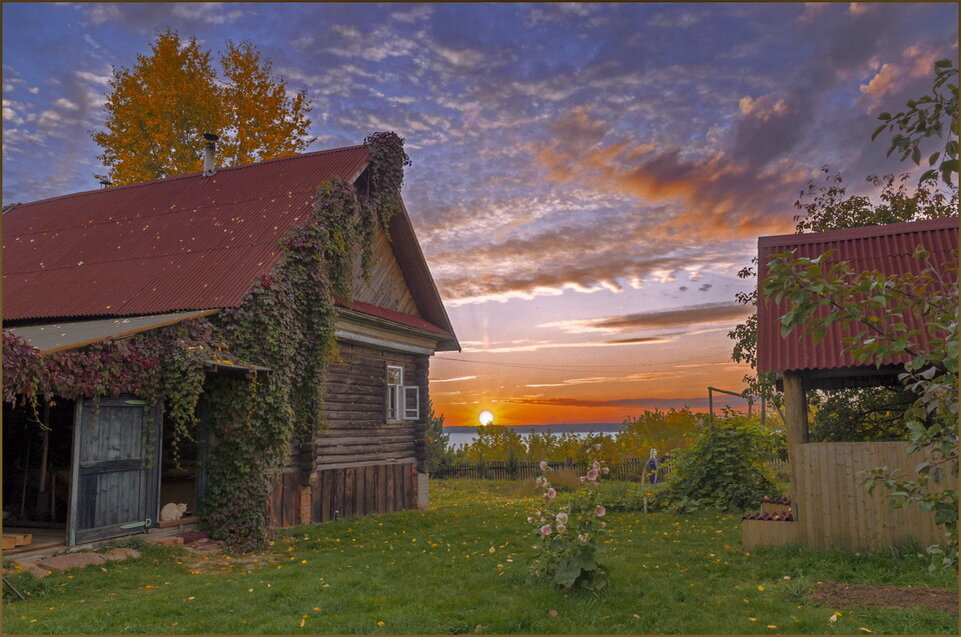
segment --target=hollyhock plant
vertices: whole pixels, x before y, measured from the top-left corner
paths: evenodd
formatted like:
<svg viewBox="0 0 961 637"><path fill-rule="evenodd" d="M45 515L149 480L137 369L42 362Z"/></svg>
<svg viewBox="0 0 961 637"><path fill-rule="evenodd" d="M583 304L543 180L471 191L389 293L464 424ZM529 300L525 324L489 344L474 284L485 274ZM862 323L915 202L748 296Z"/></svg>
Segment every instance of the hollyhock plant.
<svg viewBox="0 0 961 637"><path fill-rule="evenodd" d="M549 578L555 586L568 590L576 588L597 591L605 587L607 574L605 568L597 562L596 555L602 548L599 536L605 532L606 523L600 520L606 513L606 509L598 502L599 490L595 488L600 477L608 473L607 468L599 458L601 447L598 443L587 448L590 459L587 474L579 477L580 485L570 498L557 499L557 491L551 486L549 476L550 468L546 462L539 463L542 473L534 483L542 490L544 497L556 509L537 512L527 520L536 525L537 544L538 553L532 566L534 576Z"/></svg>

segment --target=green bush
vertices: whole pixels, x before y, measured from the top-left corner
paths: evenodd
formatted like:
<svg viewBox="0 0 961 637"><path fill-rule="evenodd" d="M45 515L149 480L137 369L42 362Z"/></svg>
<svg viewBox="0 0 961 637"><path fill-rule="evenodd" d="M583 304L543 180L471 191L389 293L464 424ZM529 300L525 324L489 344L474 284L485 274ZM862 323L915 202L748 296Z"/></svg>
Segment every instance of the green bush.
<svg viewBox="0 0 961 637"><path fill-rule="evenodd" d="M701 507L715 507L725 510L743 510L756 506L763 495L777 495L777 489L764 464L775 456L777 437L772 431L761 426L757 420L728 410L723 417L714 420L699 435L692 448L679 454L675 462L675 469L664 488L655 496L660 505L671 507L682 512Z"/></svg>
<svg viewBox="0 0 961 637"><path fill-rule="evenodd" d="M607 467L599 460L600 442L585 448L590 464L586 475L577 477L578 488L566 502L556 501L557 492L552 482L558 475L550 470L546 461L540 463L542 473L536 481L537 486L544 491L545 507L527 518L528 523L535 524L538 543L534 548L537 552L531 566L531 571L535 578L547 578L557 587L568 590L580 589L598 592L607 586L607 569L597 561L597 555L604 547L599 538L606 532L606 522L600 519L606 515L606 507L600 505L598 480L609 473Z"/></svg>
<svg viewBox="0 0 961 637"><path fill-rule="evenodd" d="M433 473L443 468L451 467L455 460L455 455L449 447L449 434L444 433L444 416L435 413L431 404L428 404L428 412L426 438L426 451L428 471Z"/></svg>

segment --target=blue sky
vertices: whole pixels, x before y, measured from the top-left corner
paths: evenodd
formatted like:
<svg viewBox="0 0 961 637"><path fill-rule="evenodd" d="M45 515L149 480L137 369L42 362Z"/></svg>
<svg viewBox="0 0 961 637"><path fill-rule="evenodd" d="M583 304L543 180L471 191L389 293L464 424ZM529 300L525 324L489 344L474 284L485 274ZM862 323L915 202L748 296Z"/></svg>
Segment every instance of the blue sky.
<svg viewBox="0 0 961 637"><path fill-rule="evenodd" d="M159 29L170 27L216 51L229 39L253 41L295 89L305 85L313 102L314 149L356 144L374 130L395 130L405 138L412 158L403 195L465 350L436 358L433 364L435 402L459 425L490 408L505 422L617 421L645 405L695 404L708 384L737 388L744 369L730 363L727 330L742 317L731 307L734 293L750 286L735 275L754 255L757 235L791 232L796 195L828 163L859 190L869 174L906 170L869 139L878 112L897 108L929 87L933 60L957 56L957 7L953 4L578 4L444 5L159 3L125 4L3 4L3 202L26 201L96 187L97 149L88 132L102 125L104 94L113 66L131 66Z"/></svg>

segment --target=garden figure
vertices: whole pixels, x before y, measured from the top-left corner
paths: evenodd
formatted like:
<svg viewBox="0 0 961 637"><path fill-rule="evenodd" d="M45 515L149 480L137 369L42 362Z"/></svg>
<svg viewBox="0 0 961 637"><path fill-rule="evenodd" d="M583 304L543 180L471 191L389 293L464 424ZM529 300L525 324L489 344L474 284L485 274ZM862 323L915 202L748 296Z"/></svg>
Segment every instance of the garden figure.
<svg viewBox="0 0 961 637"><path fill-rule="evenodd" d="M656 449L652 448L650 452L650 456L646 466L649 473L651 485L657 484L659 464Z"/></svg>

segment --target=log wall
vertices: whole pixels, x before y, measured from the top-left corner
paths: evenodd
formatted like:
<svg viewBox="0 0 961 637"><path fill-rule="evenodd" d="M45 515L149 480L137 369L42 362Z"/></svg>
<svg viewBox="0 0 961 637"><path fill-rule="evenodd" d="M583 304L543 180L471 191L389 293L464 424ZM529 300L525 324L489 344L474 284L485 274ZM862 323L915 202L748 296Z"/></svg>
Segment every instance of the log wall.
<svg viewBox="0 0 961 637"><path fill-rule="evenodd" d="M276 527L327 521L343 517L388 512L417 507L417 475L426 470L426 407L428 403L428 384L429 360L427 356L394 352L343 341L339 343L341 362L331 365L327 372L326 422L323 428L291 455L289 466L275 479L270 506L271 524ZM387 422L386 417L386 365L396 365L404 368L404 384L420 386L421 418L417 421Z"/></svg>
<svg viewBox="0 0 961 637"><path fill-rule="evenodd" d="M376 461L395 462L414 460L423 471L425 456L424 436L426 429L425 413L418 421L387 422L385 417L386 365L403 366L405 385L419 385L422 412L428 401L427 390L428 360L426 356L387 351L352 343L340 342L341 363L328 368L326 426L314 436L312 472L345 464Z"/></svg>

